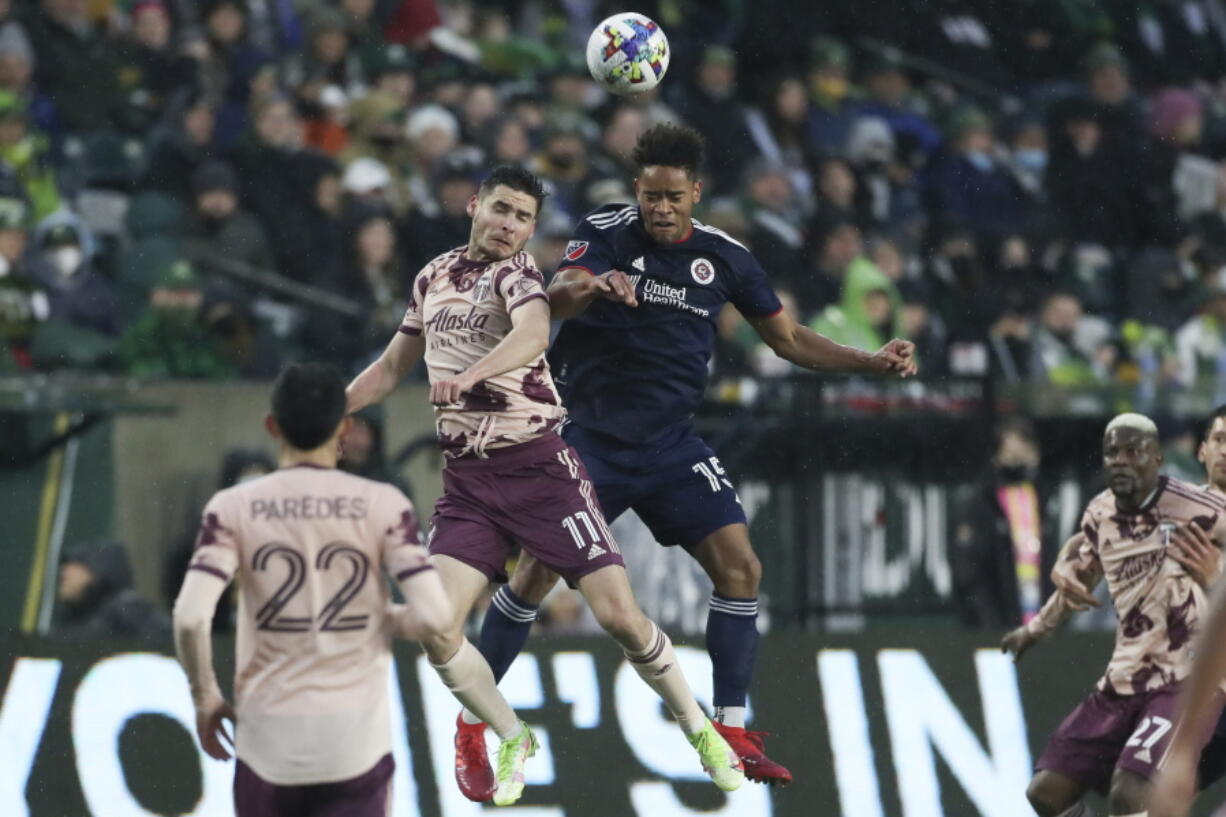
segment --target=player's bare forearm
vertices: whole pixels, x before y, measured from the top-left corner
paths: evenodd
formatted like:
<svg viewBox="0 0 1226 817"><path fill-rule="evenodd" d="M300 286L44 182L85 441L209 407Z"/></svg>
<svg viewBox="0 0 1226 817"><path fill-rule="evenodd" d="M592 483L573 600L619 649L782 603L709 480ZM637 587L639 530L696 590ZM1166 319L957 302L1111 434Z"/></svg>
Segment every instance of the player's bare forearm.
<svg viewBox="0 0 1226 817"><path fill-rule="evenodd" d="M1220 581L1215 587L1209 612L1197 637L1198 645L1190 674L1183 683L1180 710L1181 724L1205 724L1215 717L1214 710L1221 683L1226 676L1226 621L1226 587ZM1171 745L1171 753L1185 752L1198 753L1200 748L1196 743L1202 736L1199 729L1178 729Z"/></svg>
<svg viewBox="0 0 1226 817"><path fill-rule="evenodd" d="M914 345L906 341L892 340L879 350L872 353L839 344L805 326L801 325L783 311L771 316L746 318L764 342L780 357L804 368L828 373L897 375L905 377L915 374Z"/></svg>
<svg viewBox="0 0 1226 817"><path fill-rule="evenodd" d="M598 297L604 297L629 306L638 306L633 285L621 271L613 270L596 276L584 269L570 268L559 271L554 277L547 291L550 303L550 316L554 321L579 316Z"/></svg>
<svg viewBox="0 0 1226 817"><path fill-rule="evenodd" d="M354 379L346 389L347 403L347 414L359 411L367 406L381 402L393 391L424 352L424 339L419 335L411 335L398 331L383 353Z"/></svg>
<svg viewBox="0 0 1226 817"><path fill-rule="evenodd" d="M431 402L436 405L447 405L458 401L462 393L468 391L480 382L528 364L537 359L547 349L549 336L549 306L544 299L537 298L521 305L511 313L513 328L492 350L463 372L454 377L431 383Z"/></svg>

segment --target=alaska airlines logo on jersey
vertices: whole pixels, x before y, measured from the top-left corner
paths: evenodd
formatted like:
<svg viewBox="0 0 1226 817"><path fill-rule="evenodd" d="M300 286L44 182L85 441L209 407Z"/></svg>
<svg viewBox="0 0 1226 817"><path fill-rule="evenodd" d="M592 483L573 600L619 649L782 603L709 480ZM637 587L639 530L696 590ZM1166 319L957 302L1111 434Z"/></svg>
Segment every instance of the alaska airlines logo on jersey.
<svg viewBox="0 0 1226 817"><path fill-rule="evenodd" d="M711 262L704 258L698 258L693 261L691 265L691 274L694 280L701 285L708 285L715 279L715 269Z"/></svg>
<svg viewBox="0 0 1226 817"><path fill-rule="evenodd" d="M651 303L689 312L704 317L710 317L710 310L690 304L687 297L687 288L673 286L642 275L631 275L627 278L637 293L641 291L641 300L645 303Z"/></svg>
<svg viewBox="0 0 1226 817"><path fill-rule="evenodd" d="M466 331L473 331L484 330L489 318L489 313L479 312L475 307L470 307L466 314L454 313L448 305L437 311L423 324L426 330L437 332Z"/></svg>
<svg viewBox="0 0 1226 817"><path fill-rule="evenodd" d="M576 261L585 254L590 243L586 241L573 240L568 243L564 255L565 260L570 261Z"/></svg>

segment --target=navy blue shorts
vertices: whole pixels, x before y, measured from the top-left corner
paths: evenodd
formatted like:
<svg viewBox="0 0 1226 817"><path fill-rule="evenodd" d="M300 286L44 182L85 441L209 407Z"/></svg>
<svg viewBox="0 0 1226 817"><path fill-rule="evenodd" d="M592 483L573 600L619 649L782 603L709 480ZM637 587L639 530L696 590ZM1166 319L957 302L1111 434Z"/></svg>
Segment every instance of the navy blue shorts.
<svg viewBox="0 0 1226 817"><path fill-rule="evenodd" d="M563 430L564 439L579 453L587 470L606 518L610 523L631 508L648 527L659 544L667 546L680 545L689 549L720 528L747 521L737 493L715 454L692 426L684 427L657 444L637 446L580 427L570 422Z"/></svg>

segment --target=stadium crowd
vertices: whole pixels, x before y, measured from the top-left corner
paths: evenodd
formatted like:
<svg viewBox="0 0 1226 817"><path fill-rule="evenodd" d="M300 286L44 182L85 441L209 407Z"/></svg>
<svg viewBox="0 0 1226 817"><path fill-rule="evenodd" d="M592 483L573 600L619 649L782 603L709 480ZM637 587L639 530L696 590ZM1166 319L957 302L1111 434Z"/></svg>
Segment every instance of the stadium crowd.
<svg viewBox="0 0 1226 817"><path fill-rule="evenodd" d="M485 170L497 162L525 165L546 180L551 194L530 249L547 275L557 267L575 221L599 203L633 199L630 152L639 133L658 121L683 121L707 136L709 158L700 218L750 245L797 316L837 341L872 349L894 333L917 342L924 374L993 375L1074 385L1112 382L1183 386L1226 378L1226 6L1217 0L1138 3L1121 0L913 0L891 3L761 1L643 0L635 8L659 20L672 41L672 65L660 91L632 98L609 97L588 77L582 50L592 25L624 4L578 0L0 0L0 372L80 369L173 378L269 378L284 360L310 356L357 370L381 348L402 315L405 286L425 261L467 239L466 204ZM730 373L786 374L734 313L721 318L721 366Z"/></svg>

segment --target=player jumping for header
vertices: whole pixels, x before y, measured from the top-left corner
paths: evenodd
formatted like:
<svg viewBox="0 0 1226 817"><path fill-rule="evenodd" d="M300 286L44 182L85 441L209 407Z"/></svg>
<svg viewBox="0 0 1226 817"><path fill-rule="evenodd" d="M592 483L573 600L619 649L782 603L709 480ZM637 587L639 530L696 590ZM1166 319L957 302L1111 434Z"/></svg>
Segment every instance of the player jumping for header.
<svg viewBox="0 0 1226 817"><path fill-rule="evenodd" d="M532 234L544 195L539 180L527 171L502 166L491 172L467 206L472 222L469 244L436 257L415 278L404 323L383 354L348 386L350 412L388 396L424 352L439 436L445 455L444 490L431 523L429 550L455 608L457 629L490 581L506 581L504 565L514 542L579 588L601 625L619 642L638 674L661 697L697 751L703 767L721 789L735 790L744 779L741 761L701 710L688 686L668 637L641 612L633 596L620 553L610 534L582 461L557 432L565 415L544 356L549 334L549 302L540 272L522 247ZM482 763L456 766L457 783L470 800L489 800L494 782L481 738ZM500 759L497 777L501 780L513 759L522 781L522 758Z"/></svg>
<svg viewBox="0 0 1226 817"><path fill-rule="evenodd" d="M1092 788L1108 795L1111 815L1130 816L1145 813L1152 777L1161 766L1171 739L1178 686L1188 673L1192 639L1199 626L1205 605L1204 578L1183 564L1185 554L1226 542L1226 500L1202 489L1158 474L1162 459L1154 423L1141 415L1123 414L1108 424L1103 443L1103 462L1109 489L1091 500L1083 516L1080 536L1062 557L1090 590L1105 576L1119 617L1115 650L1098 687L1061 724L1041 754L1026 796L1040 817L1086 814L1080 798ZM1067 617L1075 605L1063 590L1057 590L1032 622L1007 634L1001 647L1020 656ZM1197 754L1211 734L1216 715L1197 732Z"/></svg>
<svg viewBox="0 0 1226 817"><path fill-rule="evenodd" d="M176 650L189 679L202 747L212 758L228 759L226 720L236 721L234 794L237 817L294 817L387 816L393 768L388 675L392 629L422 641L431 656L460 643L467 645L448 660L435 659L436 669L459 700L488 714L514 751L530 734L498 692L488 666L462 636L439 578L428 562L411 505L398 489L336 470L338 441L351 421L345 417L345 383L338 369L317 364L287 366L274 385L267 428L280 445L280 467L274 473L215 494L205 509L195 552L174 609ZM236 577L241 588L234 709L224 700L213 672L210 634L213 611L225 587ZM394 577L409 604L393 617L384 569ZM503 789L514 794L509 778Z"/></svg>
<svg viewBox="0 0 1226 817"><path fill-rule="evenodd" d="M789 783L791 772L765 756L761 733L745 731L745 708L759 640L756 624L761 567L749 539L746 518L734 488L714 452L698 434L691 418L703 396L721 308L731 302L779 357L816 371L908 376L915 372L912 343L894 339L874 354L839 345L798 324L784 312L761 267L746 248L722 232L692 219L692 210L702 195L703 138L693 129L660 124L641 135L634 154L639 171L635 184L637 205L601 207L581 220L549 291L553 318L567 318L548 356L570 418L562 434L589 468L601 507L610 521L632 507L662 546L680 545L695 557L714 582L706 635L713 666L716 727L744 760L746 776L760 782ZM522 559L510 583L499 590L485 618L479 647L500 678L524 645L539 604L557 580L554 574L531 558ZM465 712L459 765L484 764L480 725Z"/></svg>

